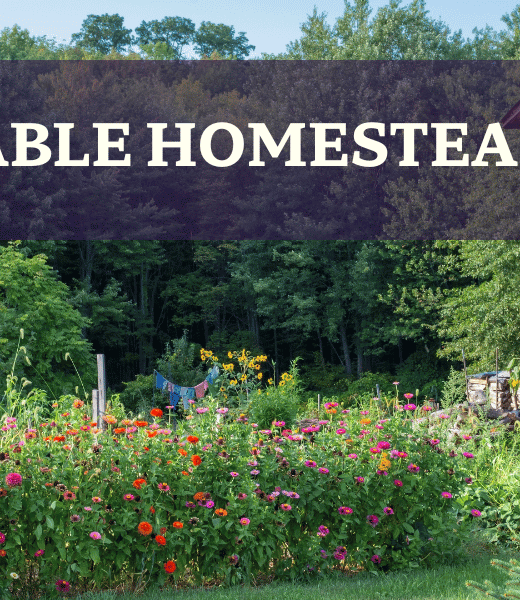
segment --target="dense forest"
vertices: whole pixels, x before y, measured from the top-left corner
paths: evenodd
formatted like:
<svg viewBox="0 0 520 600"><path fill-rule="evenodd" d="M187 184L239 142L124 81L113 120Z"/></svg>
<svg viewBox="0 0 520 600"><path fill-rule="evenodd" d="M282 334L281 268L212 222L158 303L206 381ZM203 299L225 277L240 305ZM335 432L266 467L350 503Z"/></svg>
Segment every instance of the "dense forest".
<svg viewBox="0 0 520 600"><path fill-rule="evenodd" d="M378 372L428 393L433 386L439 387L451 364L460 372L463 348L470 369L493 368L496 346L503 365L520 351L518 337L520 306L517 277L520 243L515 241L214 241L61 241L4 243L0 250L0 372L9 373L22 344L30 361L19 355L14 372L55 393L79 384L76 369L89 386L95 382L95 353L106 354L108 383L114 391L139 375L150 376L169 343L185 334L188 341L225 356L228 351L246 349L269 356L269 375L277 377L298 356L308 386L318 390L332 386L334 382ZM194 367L201 363L196 352Z"/></svg>
<svg viewBox="0 0 520 600"><path fill-rule="evenodd" d="M498 122L520 97L520 5L503 17L504 30L476 29L468 40L430 17L422 0L403 6L398 1L371 12L368 0L355 0L330 27L324 14L315 10L301 26L302 37L288 44L286 53L249 58L255 47L231 26L174 17L142 22L133 33L119 15L89 15L67 45L34 35L17 25L0 30L0 299L0 373L14 372L54 394L73 389L80 374L88 388L95 385L95 353L106 354L108 383L112 390L122 391L124 383L150 375L175 339L221 352L244 348L267 355L274 379L298 356L309 389L323 390L370 373L382 373L426 394L439 387L452 365L460 371L463 348L471 370L493 368L496 347L504 361L518 354L518 241L518 168L500 168L491 142L485 155L490 167L433 168L437 140L432 128L415 138L416 167L402 166L403 136L386 133L387 161L375 168L349 166L287 168L288 143L277 156L265 157L265 167L249 167L253 133L247 124L265 122L274 139L282 139L289 123L345 123L341 149L351 158L356 149L352 134L359 123L467 123L464 150L474 160L489 124ZM93 123L130 123L125 149L132 155L132 168L46 165L16 167L19 150L12 123L38 123L46 128L53 161L59 159L57 123L73 123L71 158L97 157ZM149 168L149 123L194 123L193 168L174 165L178 155L165 166ZM205 127L216 122L233 123L243 136L247 152L229 169L204 163L197 141ZM222 132L211 141L216 158L230 155L230 139ZM316 147L308 127L301 136L302 157L309 162ZM520 135L513 130L505 133L513 158L520 158ZM39 151L29 147L26 158L36 160Z"/></svg>

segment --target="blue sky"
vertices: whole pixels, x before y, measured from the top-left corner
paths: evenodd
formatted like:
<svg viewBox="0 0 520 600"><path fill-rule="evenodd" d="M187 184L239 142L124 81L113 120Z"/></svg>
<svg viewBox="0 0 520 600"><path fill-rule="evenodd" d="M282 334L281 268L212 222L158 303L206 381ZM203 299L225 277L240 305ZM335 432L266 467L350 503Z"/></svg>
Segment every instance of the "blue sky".
<svg viewBox="0 0 520 600"><path fill-rule="evenodd" d="M250 43L256 46L255 56L262 52L277 53L284 51L286 44L300 36L300 25L312 11L315 4L320 12L326 12L331 24L343 13L344 0L300 0L296 2L285 0L227 0L223 3L205 0L151 0L147 2L132 0L105 0L73 1L55 0L51 3L40 0L21 0L17 3L4 0L0 12L0 28L9 27L15 24L27 29L34 35L46 35L68 42L72 33L79 31L83 20L89 14L117 13L125 18L125 26L134 29L144 20L161 19L166 16L179 16L189 18L198 26L204 20L234 26L236 32L244 31ZM520 1L495 0L427 0L426 5L432 18L441 18L453 30L462 29L464 35L469 37L474 27L483 27L487 24L497 30L502 29L501 17L515 8ZM371 0L371 7L375 10L379 7L388 4L388 0ZM409 4L404 0L403 5Z"/></svg>

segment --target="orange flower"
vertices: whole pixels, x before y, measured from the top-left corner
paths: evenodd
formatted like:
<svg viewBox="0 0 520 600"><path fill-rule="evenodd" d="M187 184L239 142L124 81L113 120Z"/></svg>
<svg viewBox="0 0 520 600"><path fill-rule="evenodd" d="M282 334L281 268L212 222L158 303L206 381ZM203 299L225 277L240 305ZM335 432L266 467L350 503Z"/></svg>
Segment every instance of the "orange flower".
<svg viewBox="0 0 520 600"><path fill-rule="evenodd" d="M142 535L149 535L152 533L153 529L152 525L150 523L146 522L140 522L138 526L138 532Z"/></svg>
<svg viewBox="0 0 520 600"><path fill-rule="evenodd" d="M361 419L360 423L363 425L367 425L371 424L371 419L365 418L363 419Z"/></svg>
<svg viewBox="0 0 520 600"><path fill-rule="evenodd" d="M149 510L150 510L150 513L155 514L155 510L153 506L151 506Z"/></svg>
<svg viewBox="0 0 520 600"><path fill-rule="evenodd" d="M183 449L182 448L178 450L179 451L177 452L183 456L187 456L187 452Z"/></svg>
<svg viewBox="0 0 520 600"><path fill-rule="evenodd" d="M134 420L134 425L138 427L145 427L149 424L148 423L147 421L142 421L136 420L135 422Z"/></svg>
<svg viewBox="0 0 520 600"><path fill-rule="evenodd" d="M54 442L61 442L65 441L65 436L55 436L53 439Z"/></svg>
<svg viewBox="0 0 520 600"><path fill-rule="evenodd" d="M186 476L190 475L189 474L187 471L183 471L180 473Z"/></svg>
<svg viewBox="0 0 520 600"><path fill-rule="evenodd" d="M163 411L162 410L157 408L153 408L150 412L150 415L154 417L160 417L163 415Z"/></svg>
<svg viewBox="0 0 520 600"><path fill-rule="evenodd" d="M166 539L165 537L161 535L157 535L155 538L155 541L160 545L166 545Z"/></svg>
<svg viewBox="0 0 520 600"><path fill-rule="evenodd" d="M220 509L216 509L215 514L218 516L227 516L227 514L228 514L226 510L222 508L218 508Z"/></svg>
<svg viewBox="0 0 520 600"><path fill-rule="evenodd" d="M171 561L167 561L164 566L166 572L169 573L173 573L176 569L176 564L174 561L170 560Z"/></svg>
<svg viewBox="0 0 520 600"><path fill-rule="evenodd" d="M134 480L133 485L133 487L137 489L141 489L141 486L146 484L146 480L141 478Z"/></svg>
<svg viewBox="0 0 520 600"><path fill-rule="evenodd" d="M202 461L200 456L198 455L192 455L191 458L191 460L194 466L198 466L200 465Z"/></svg>
<svg viewBox="0 0 520 600"><path fill-rule="evenodd" d="M84 402L79 399L75 399L73 403L73 407L76 408L82 408L80 407L84 406Z"/></svg>
<svg viewBox="0 0 520 600"><path fill-rule="evenodd" d="M187 441L193 444L196 444L199 440L200 439L196 436L189 435L187 438Z"/></svg>
<svg viewBox="0 0 520 600"><path fill-rule="evenodd" d="M113 424L117 423L117 418L112 415L106 415L102 417L104 421L109 424Z"/></svg>
<svg viewBox="0 0 520 600"><path fill-rule="evenodd" d="M197 492L194 496L194 500L198 501L200 500L204 500L205 498L205 493L203 492Z"/></svg>
<svg viewBox="0 0 520 600"><path fill-rule="evenodd" d="M121 428L115 428L114 430L114 434L120 434L125 433L126 429L123 427L119 427Z"/></svg>
<svg viewBox="0 0 520 600"><path fill-rule="evenodd" d="M7 553L4 549L1 549L0 551L0 555L1 557L5 557Z"/></svg>
<svg viewBox="0 0 520 600"><path fill-rule="evenodd" d="M91 421L90 424L92 427L97 426L97 422L95 421Z"/></svg>
<svg viewBox="0 0 520 600"><path fill-rule="evenodd" d="M156 436L158 431L148 430L147 431L148 438L152 438Z"/></svg>
<svg viewBox="0 0 520 600"><path fill-rule="evenodd" d="M174 528L181 529L183 528L183 523L178 521L175 521L172 525Z"/></svg>
<svg viewBox="0 0 520 600"><path fill-rule="evenodd" d="M67 434L73 436L78 434L79 433L78 430L72 429L70 429L66 431Z"/></svg>

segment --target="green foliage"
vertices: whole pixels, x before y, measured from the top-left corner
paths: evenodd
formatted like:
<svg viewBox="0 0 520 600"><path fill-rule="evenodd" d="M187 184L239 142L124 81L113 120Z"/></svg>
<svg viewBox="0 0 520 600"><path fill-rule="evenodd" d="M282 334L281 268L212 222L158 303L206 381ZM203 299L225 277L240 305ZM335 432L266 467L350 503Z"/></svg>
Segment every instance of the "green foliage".
<svg viewBox="0 0 520 600"><path fill-rule="evenodd" d="M90 14L83 22L80 32L72 34L71 40L79 47L91 52L107 55L113 50L116 52L121 52L125 50L134 42L134 38L131 34L132 29L126 29L123 25L125 19L118 14L110 15L106 13L102 15L96 15Z"/></svg>
<svg viewBox="0 0 520 600"><path fill-rule="evenodd" d="M183 48L188 45L193 41L195 34L195 25L190 19L178 17L166 17L161 20L143 21L140 26L136 27L135 32L138 36L137 43L145 54L147 58L156 59L170 59L179 60L183 58Z"/></svg>
<svg viewBox="0 0 520 600"><path fill-rule="evenodd" d="M14 367L14 376L30 379L36 387L40 387L57 396L66 391L72 391L79 383L76 373L67 362L66 354L70 355L86 383L94 384L95 365L89 342L83 338L82 331L89 323L71 304L71 294L67 286L57 278L57 273L48 265L45 255L27 256L16 242L0 248L0 372L7 373ZM23 347L26 355L25 360L16 360L19 344L19 330L23 330Z"/></svg>
<svg viewBox="0 0 520 600"><path fill-rule="evenodd" d="M217 24L205 21L202 21L194 37L194 46L195 50L200 57L204 56L209 57L216 52L221 58L226 58L245 59L256 47L249 44L244 32L239 32L236 36L234 27L222 24Z"/></svg>
<svg viewBox="0 0 520 600"><path fill-rule="evenodd" d="M474 588L486 596L502 600L507 600L510 598L520 598L520 561L511 558L509 562L497 559L493 559L490 564L499 570L506 571L511 579L507 581L502 585L497 585L486 579L483 584L472 581L466 581L466 586Z"/></svg>
<svg viewBox="0 0 520 600"><path fill-rule="evenodd" d="M164 404L164 399L159 390L154 390L154 374L146 375L138 374L134 380L129 382L124 382L124 389L119 395L120 400L127 411L136 414L151 409L154 405L161 406Z"/></svg>
<svg viewBox="0 0 520 600"><path fill-rule="evenodd" d="M400 383L399 387L405 393L415 393L418 389L420 397L430 398L435 389L440 390L444 379L443 364L437 360L433 352L426 352L422 350L418 350L412 354L404 361L403 365L396 368L396 380Z"/></svg>
<svg viewBox="0 0 520 600"><path fill-rule="evenodd" d="M443 383L441 395L442 401L442 407L446 408L465 401L466 399L466 382L464 372L459 370L455 370L451 365L449 374L447 378Z"/></svg>

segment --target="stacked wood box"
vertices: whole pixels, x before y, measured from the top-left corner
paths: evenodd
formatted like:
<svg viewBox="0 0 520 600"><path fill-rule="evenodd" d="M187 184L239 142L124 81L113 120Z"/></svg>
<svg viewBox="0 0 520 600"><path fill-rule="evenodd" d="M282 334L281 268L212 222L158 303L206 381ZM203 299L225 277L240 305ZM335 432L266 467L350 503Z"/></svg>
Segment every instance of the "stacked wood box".
<svg viewBox="0 0 520 600"><path fill-rule="evenodd" d="M510 374L507 370L498 372L498 383L496 372L490 372L469 376L467 379L467 391L468 401L473 404L484 405L489 401L491 408L502 410L509 410L518 409L519 405L518 393L513 399L509 384Z"/></svg>

